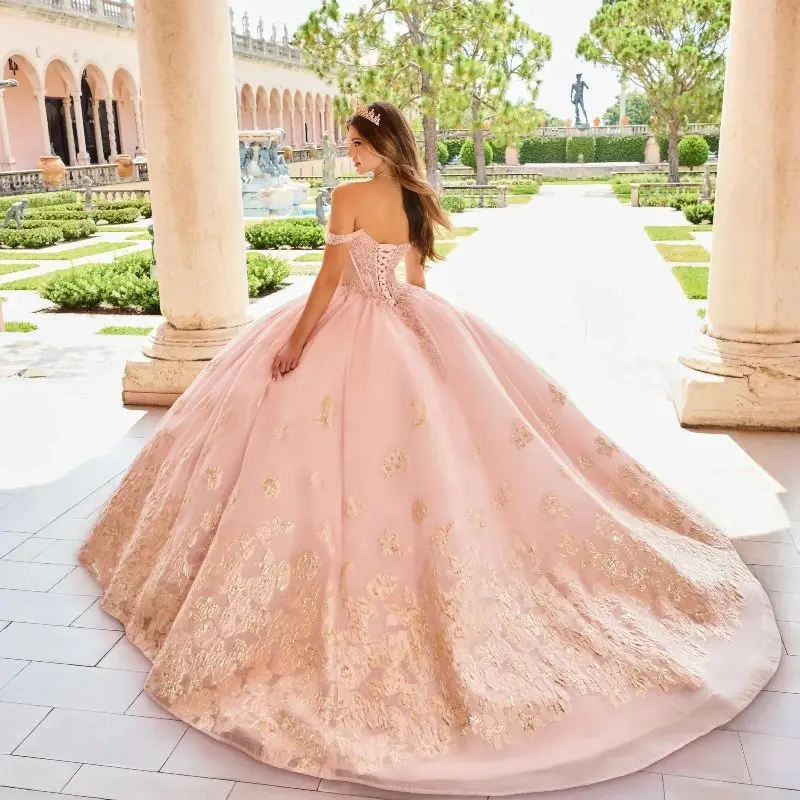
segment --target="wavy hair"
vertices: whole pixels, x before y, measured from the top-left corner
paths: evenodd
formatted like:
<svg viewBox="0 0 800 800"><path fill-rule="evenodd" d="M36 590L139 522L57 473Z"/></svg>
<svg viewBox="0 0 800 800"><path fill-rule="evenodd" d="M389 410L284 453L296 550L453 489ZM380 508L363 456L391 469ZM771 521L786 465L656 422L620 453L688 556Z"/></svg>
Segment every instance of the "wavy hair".
<svg viewBox="0 0 800 800"><path fill-rule="evenodd" d="M421 253L422 263L441 259L435 248L435 227L439 226L449 230L452 226L448 217L441 207L437 196L425 177L417 149L415 137L407 119L397 107L387 102L376 102L368 105L369 110L380 116L379 126L363 116L355 115L348 120L348 125L354 128L371 149L386 162L393 176L399 182L402 192L403 205L408 221L410 243Z"/></svg>

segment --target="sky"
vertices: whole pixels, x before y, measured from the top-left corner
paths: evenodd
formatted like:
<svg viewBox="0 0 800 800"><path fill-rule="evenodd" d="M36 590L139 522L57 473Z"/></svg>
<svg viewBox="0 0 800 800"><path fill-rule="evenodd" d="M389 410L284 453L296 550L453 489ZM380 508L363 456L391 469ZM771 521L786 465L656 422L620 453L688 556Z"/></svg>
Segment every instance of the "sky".
<svg viewBox="0 0 800 800"><path fill-rule="evenodd" d="M555 116L563 118L572 115L573 111L570 101L570 87L578 71L583 72L583 78L589 87L585 94L586 111L590 120L596 116L602 117L604 111L613 104L618 93L618 79L613 72L583 62L574 55L578 38L587 30L589 22L602 0L515 0L515 10L532 27L551 36L553 47L553 57L541 74L542 83L537 104ZM232 0L237 29L241 30L241 17L246 10L249 14L251 28L254 32L259 15L264 18L265 35L269 37L273 21L281 37L284 23L288 25L290 34L305 20L309 12L319 5L318 0ZM364 4L365 0L339 0L343 11L352 11Z"/></svg>

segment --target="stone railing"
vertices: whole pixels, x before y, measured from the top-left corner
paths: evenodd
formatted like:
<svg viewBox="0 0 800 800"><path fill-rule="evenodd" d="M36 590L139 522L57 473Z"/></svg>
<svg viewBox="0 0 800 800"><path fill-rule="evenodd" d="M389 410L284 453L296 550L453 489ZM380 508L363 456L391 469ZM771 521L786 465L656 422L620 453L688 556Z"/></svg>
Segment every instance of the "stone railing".
<svg viewBox="0 0 800 800"><path fill-rule="evenodd" d="M88 18L124 27L134 27L135 17L133 5L120 0L5 0L11 4L54 11L73 16Z"/></svg>
<svg viewBox="0 0 800 800"><path fill-rule="evenodd" d="M489 198L496 199L498 209L507 207L507 195L508 187L505 185L483 185L485 186L456 183L443 183L442 188L443 192L460 196L470 200L477 200L477 207L481 208L485 207L485 200Z"/></svg>
<svg viewBox="0 0 800 800"><path fill-rule="evenodd" d="M277 61L302 66L304 62L302 51L282 42L267 40L244 35L231 31L234 52L238 54Z"/></svg>
<svg viewBox="0 0 800 800"><path fill-rule="evenodd" d="M84 178L89 177L94 187L126 182L119 177L116 165L90 165L86 166L67 167L63 183L61 189L84 189ZM47 190L43 180L41 170L14 171L0 172L0 196L43 192ZM146 180L146 164L136 165L137 175L130 181Z"/></svg>
<svg viewBox="0 0 800 800"><path fill-rule="evenodd" d="M529 135L534 138L543 137L594 136L614 136L649 135L653 132L648 125L633 125L623 126L618 125L614 126L564 127L543 127ZM719 125L708 123L692 123L685 126L681 132L685 134L694 133L702 135L718 135L720 131Z"/></svg>

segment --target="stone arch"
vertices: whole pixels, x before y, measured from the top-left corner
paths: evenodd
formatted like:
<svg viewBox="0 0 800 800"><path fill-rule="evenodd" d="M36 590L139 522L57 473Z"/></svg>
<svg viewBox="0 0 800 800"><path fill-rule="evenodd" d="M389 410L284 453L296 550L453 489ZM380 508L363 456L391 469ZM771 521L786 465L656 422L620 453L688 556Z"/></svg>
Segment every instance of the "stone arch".
<svg viewBox="0 0 800 800"><path fill-rule="evenodd" d="M260 85L256 91L255 106L256 128L263 130L269 128L269 95L264 87Z"/></svg>
<svg viewBox="0 0 800 800"><path fill-rule="evenodd" d="M77 95L78 84L72 71L67 63L59 57L52 57L44 69L44 88L48 133L52 151L59 155L66 165L76 166L78 162L77 142L77 119L75 115L81 110L76 108L73 97Z"/></svg>
<svg viewBox="0 0 800 800"><path fill-rule="evenodd" d="M269 95L269 128L276 129L281 127L281 98L278 90L273 88Z"/></svg>
<svg viewBox="0 0 800 800"><path fill-rule="evenodd" d="M322 97L318 92L314 98L314 120L315 142L319 145L322 143L323 135L326 129L323 116L324 112L324 106Z"/></svg>
<svg viewBox="0 0 800 800"><path fill-rule="evenodd" d="M286 143L290 144L294 144L294 114L293 99L289 90L284 90L282 101L282 110L283 126L286 136Z"/></svg>
<svg viewBox="0 0 800 800"><path fill-rule="evenodd" d="M140 145L137 121L139 93L135 80L129 71L123 67L119 67L114 74L111 87L115 113L115 122L118 136L120 151L132 155Z"/></svg>
<svg viewBox="0 0 800 800"><path fill-rule="evenodd" d="M336 135L334 122L333 107L333 100L330 94L326 94L324 98L324 120L325 132L329 133L337 143L339 139Z"/></svg>
<svg viewBox="0 0 800 800"><path fill-rule="evenodd" d="M248 130L252 130L256 127L255 120L255 99L253 90L250 84L246 83L242 87L241 91L242 125L243 129Z"/></svg>
<svg viewBox="0 0 800 800"><path fill-rule="evenodd" d="M313 95L307 92L304 96L303 101L303 118L305 123L305 127L303 133L303 139L304 143L315 143L314 126L314 102Z"/></svg>
<svg viewBox="0 0 800 800"><path fill-rule="evenodd" d="M4 104L9 134L10 153L4 153L0 144L0 163L14 169L31 169L36 167L40 156L50 152L49 132L44 129L36 93L43 88L44 80L32 61L21 50L6 53L0 65L0 78L17 80L18 86L12 90L4 92Z"/></svg>

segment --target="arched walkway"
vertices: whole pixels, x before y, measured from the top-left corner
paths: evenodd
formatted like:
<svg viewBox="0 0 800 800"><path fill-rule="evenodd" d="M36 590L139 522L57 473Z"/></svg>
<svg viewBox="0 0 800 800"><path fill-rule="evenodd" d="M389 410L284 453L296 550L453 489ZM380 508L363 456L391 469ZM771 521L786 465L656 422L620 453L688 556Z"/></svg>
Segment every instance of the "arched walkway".
<svg viewBox="0 0 800 800"><path fill-rule="evenodd" d="M144 150L141 133L141 127L139 105L139 91L133 78L127 70L121 68L116 71L113 79L112 86L114 101L114 117L120 152L130 155Z"/></svg>
<svg viewBox="0 0 800 800"><path fill-rule="evenodd" d="M302 147L305 142L305 136L304 113L304 102L303 97L299 91L294 95L293 122L293 137L292 142L295 147Z"/></svg>
<svg viewBox="0 0 800 800"><path fill-rule="evenodd" d="M263 130L269 128L269 96L266 90L263 86L259 86L256 93L256 128Z"/></svg>
<svg viewBox="0 0 800 800"><path fill-rule="evenodd" d="M292 97L288 90L285 90L283 94L282 117L282 126L285 132L286 136L285 140L287 144L294 144L294 133L295 129L294 120L294 111Z"/></svg>
<svg viewBox="0 0 800 800"><path fill-rule="evenodd" d="M111 135L110 123L108 110L111 97L111 91L105 75L100 68L90 63L84 67L81 80L81 98L86 136L87 148L91 163L102 164L113 160L120 151L117 126L114 124L114 136Z"/></svg>
<svg viewBox="0 0 800 800"><path fill-rule="evenodd" d="M255 115L255 99L252 87L248 84L244 84L241 91L241 125L244 130L252 130L256 128Z"/></svg>
<svg viewBox="0 0 800 800"><path fill-rule="evenodd" d="M275 129L282 127L281 118L281 99L277 89L272 89L269 96L269 114L269 123L268 127Z"/></svg>
<svg viewBox="0 0 800 800"><path fill-rule="evenodd" d="M49 152L49 137L47 138L39 103L38 95L42 82L35 68L29 60L19 53L12 53L3 58L1 76L5 79L15 79L19 83L16 88L0 91L0 168L11 169L27 169L35 166L40 156Z"/></svg>

